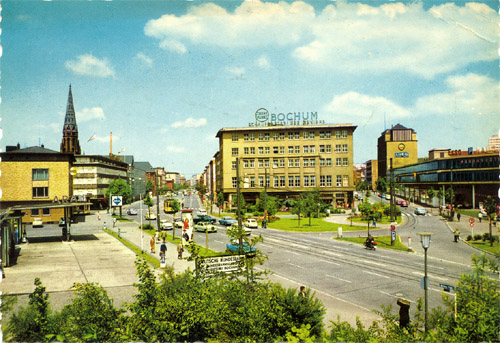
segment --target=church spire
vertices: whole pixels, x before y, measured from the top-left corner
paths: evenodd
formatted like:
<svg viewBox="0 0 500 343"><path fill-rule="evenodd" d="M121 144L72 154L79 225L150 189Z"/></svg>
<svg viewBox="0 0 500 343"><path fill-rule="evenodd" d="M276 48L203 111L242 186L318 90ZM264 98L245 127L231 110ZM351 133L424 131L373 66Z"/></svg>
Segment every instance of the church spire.
<svg viewBox="0 0 500 343"><path fill-rule="evenodd" d="M78 130L76 121L76 117L73 103L73 99L72 94L71 85L70 83L69 90L68 100L63 130L63 136L61 145L60 150L63 153L73 153L78 155L81 154L81 151L78 138Z"/></svg>

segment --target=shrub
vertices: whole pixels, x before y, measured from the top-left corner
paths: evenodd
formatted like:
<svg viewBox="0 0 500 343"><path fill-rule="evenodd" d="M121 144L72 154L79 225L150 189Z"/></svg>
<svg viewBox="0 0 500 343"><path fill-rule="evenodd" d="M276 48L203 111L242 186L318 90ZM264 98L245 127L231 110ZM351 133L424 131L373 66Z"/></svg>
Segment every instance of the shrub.
<svg viewBox="0 0 500 343"><path fill-rule="evenodd" d="M471 241L472 239L472 235L468 235L466 239L466 241Z"/></svg>
<svg viewBox="0 0 500 343"><path fill-rule="evenodd" d="M476 234L475 236L474 234L474 241L482 240L482 236L480 234Z"/></svg>
<svg viewBox="0 0 500 343"><path fill-rule="evenodd" d="M155 230L155 226L148 224L144 223L146 224L142 224L142 229L145 230ZM139 229L141 229L141 226L139 226Z"/></svg>

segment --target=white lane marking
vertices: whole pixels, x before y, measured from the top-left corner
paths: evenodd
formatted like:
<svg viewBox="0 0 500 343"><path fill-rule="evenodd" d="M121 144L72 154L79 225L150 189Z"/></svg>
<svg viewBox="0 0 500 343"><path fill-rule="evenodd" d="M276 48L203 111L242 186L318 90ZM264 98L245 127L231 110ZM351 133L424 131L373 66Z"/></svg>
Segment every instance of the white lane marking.
<svg viewBox="0 0 500 343"><path fill-rule="evenodd" d="M440 277L434 275L428 274L428 278L431 279L433 279L445 281L449 280L448 278ZM420 276L425 276L425 273L420 272L416 271L415 270L412 274Z"/></svg>
<svg viewBox="0 0 500 343"><path fill-rule="evenodd" d="M387 276L378 274L374 272L367 271L363 271L363 272L377 276L381 277L386 278L388 279L389 277Z"/></svg>
<svg viewBox="0 0 500 343"><path fill-rule="evenodd" d="M338 263L333 262L325 260L319 260L319 262L322 262L331 264L339 266L341 265Z"/></svg>
<svg viewBox="0 0 500 343"><path fill-rule="evenodd" d="M396 298L402 298L399 296L393 295L389 293L382 291L378 290L380 291L377 291L385 295ZM415 301L409 300L412 303L416 303Z"/></svg>
<svg viewBox="0 0 500 343"><path fill-rule="evenodd" d="M288 263L288 264L297 268L304 269L304 267L303 266L295 265L297 264Z"/></svg>
<svg viewBox="0 0 500 343"><path fill-rule="evenodd" d="M289 251L289 253L296 255L302 255L298 253L293 251Z"/></svg>
<svg viewBox="0 0 500 343"><path fill-rule="evenodd" d="M369 260L365 260L367 261L363 261L366 263L375 265L385 267L389 267L386 264L374 262Z"/></svg>
<svg viewBox="0 0 500 343"><path fill-rule="evenodd" d="M223 244L224 242L216 240L213 241L215 242Z"/></svg>
<svg viewBox="0 0 500 343"><path fill-rule="evenodd" d="M351 283L353 282L348 280L347 280L330 275L326 274L325 275L325 276L333 278L344 282Z"/></svg>

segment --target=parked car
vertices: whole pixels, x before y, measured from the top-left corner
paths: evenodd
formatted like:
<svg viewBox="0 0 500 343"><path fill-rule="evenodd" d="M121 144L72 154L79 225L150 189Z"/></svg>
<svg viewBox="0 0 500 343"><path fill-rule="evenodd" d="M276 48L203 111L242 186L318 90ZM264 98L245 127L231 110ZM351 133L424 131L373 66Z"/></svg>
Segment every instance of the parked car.
<svg viewBox="0 0 500 343"><path fill-rule="evenodd" d="M226 226L230 226L235 223L237 223L237 220L235 218L228 216L222 217L224 218L219 219L219 224Z"/></svg>
<svg viewBox="0 0 500 343"><path fill-rule="evenodd" d="M258 228L258 223L255 219L249 218L244 222L244 224L245 226L252 229L253 228Z"/></svg>
<svg viewBox="0 0 500 343"><path fill-rule="evenodd" d="M426 213L427 213L425 208L416 208L414 212L415 214L420 215L426 215Z"/></svg>
<svg viewBox="0 0 500 343"><path fill-rule="evenodd" d="M252 231L252 230L247 227L243 225L242 226L242 227L246 235L250 235ZM235 223L231 225L231 229L237 228L238 227L238 223Z"/></svg>
<svg viewBox="0 0 500 343"><path fill-rule="evenodd" d="M160 222L160 229L163 230L173 230L173 225L166 219L161 219Z"/></svg>
<svg viewBox="0 0 500 343"><path fill-rule="evenodd" d="M408 207L408 202L406 200L402 200L400 206L403 207Z"/></svg>
<svg viewBox="0 0 500 343"><path fill-rule="evenodd" d="M212 216L206 215L198 215L197 217L193 218L193 223L196 224L200 222L208 222L212 224L214 224L216 223L216 219L211 217Z"/></svg>
<svg viewBox="0 0 500 343"><path fill-rule="evenodd" d="M204 232L208 231L209 232L217 232L217 227L214 225L210 223L206 222L200 222L194 225L194 229L197 231Z"/></svg>
<svg viewBox="0 0 500 343"><path fill-rule="evenodd" d="M232 240L231 243L227 244L226 247L227 250L233 253L238 253L240 252L240 248L239 241L237 240ZM242 244L243 252L247 253L251 252L255 252L255 247L251 247L248 242L243 242Z"/></svg>
<svg viewBox="0 0 500 343"><path fill-rule="evenodd" d="M199 216L200 215L206 215L207 213L206 209L200 208L197 210Z"/></svg>
<svg viewBox="0 0 500 343"><path fill-rule="evenodd" d="M34 218L32 223L32 227L42 227L43 225L43 223L42 218L38 217L36 218Z"/></svg>
<svg viewBox="0 0 500 343"><path fill-rule="evenodd" d="M178 218L174 220L174 226L177 228L183 228L183 224L184 225L182 220L179 218Z"/></svg>
<svg viewBox="0 0 500 343"><path fill-rule="evenodd" d="M145 216L145 219L148 220L156 220L156 214L152 211L148 211Z"/></svg>
<svg viewBox="0 0 500 343"><path fill-rule="evenodd" d="M385 194L385 198L386 200L390 200L391 198L390 194Z"/></svg>
<svg viewBox="0 0 500 343"><path fill-rule="evenodd" d="M138 213L138 211L137 210L133 208L129 208L127 211L127 215L137 215Z"/></svg>

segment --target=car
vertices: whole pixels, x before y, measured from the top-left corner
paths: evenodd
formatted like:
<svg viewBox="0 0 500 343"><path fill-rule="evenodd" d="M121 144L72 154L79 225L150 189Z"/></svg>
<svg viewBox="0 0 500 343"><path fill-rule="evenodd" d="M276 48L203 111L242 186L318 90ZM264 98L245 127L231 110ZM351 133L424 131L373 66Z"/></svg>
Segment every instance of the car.
<svg viewBox="0 0 500 343"><path fill-rule="evenodd" d="M391 198L390 194L386 194L385 197L386 200L390 200Z"/></svg>
<svg viewBox="0 0 500 343"><path fill-rule="evenodd" d="M151 211L148 211L145 215L145 219L148 220L156 220L156 218L157 218L155 213Z"/></svg>
<svg viewBox="0 0 500 343"><path fill-rule="evenodd" d="M182 220L178 218L174 220L174 226L177 228L183 228L184 224Z"/></svg>
<svg viewBox="0 0 500 343"><path fill-rule="evenodd" d="M406 200L402 200L400 206L403 207L408 207L408 202Z"/></svg>
<svg viewBox="0 0 500 343"><path fill-rule="evenodd" d="M138 213L138 211L137 210L133 208L129 208L127 211L127 215L137 215Z"/></svg>
<svg viewBox="0 0 500 343"><path fill-rule="evenodd" d="M199 215L203 215L201 214L206 215L207 215L207 213L206 209L200 208L197 210L198 214Z"/></svg>
<svg viewBox="0 0 500 343"><path fill-rule="evenodd" d="M252 231L252 230L247 227L243 225L242 226L243 230L246 235L250 235ZM238 223L235 223L231 225L231 229L239 228L238 227Z"/></svg>
<svg viewBox="0 0 500 343"><path fill-rule="evenodd" d="M226 216L219 219L219 224L226 226L231 226L233 224L237 223L237 220L234 218L230 216Z"/></svg>
<svg viewBox="0 0 500 343"><path fill-rule="evenodd" d="M208 222L200 222L194 225L194 229L197 231L204 232L208 231L209 232L217 232L217 227L214 225Z"/></svg>
<svg viewBox="0 0 500 343"><path fill-rule="evenodd" d="M420 215L426 215L426 213L427 213L425 208L416 208L414 212L415 214Z"/></svg>
<svg viewBox="0 0 500 343"><path fill-rule="evenodd" d="M239 253L240 251L240 249L239 240L232 240L231 243L227 244L226 247L227 250L233 253ZM255 247L251 247L248 242L243 242L242 244L243 252L247 253L251 252L255 252Z"/></svg>
<svg viewBox="0 0 500 343"><path fill-rule="evenodd" d="M32 227L41 227L43 226L43 222L42 218L38 217L36 218L34 218L32 223Z"/></svg>
<svg viewBox="0 0 500 343"><path fill-rule="evenodd" d="M216 223L216 219L208 215L203 215L204 214L200 215L196 216L198 217L193 218L193 223L196 224L200 222L208 222L212 224L214 224Z"/></svg>
<svg viewBox="0 0 500 343"><path fill-rule="evenodd" d="M244 225L249 228L258 228L258 223L255 219L249 218L244 222Z"/></svg>
<svg viewBox="0 0 500 343"><path fill-rule="evenodd" d="M172 223L168 222L167 219L161 219L160 222L160 229L163 230L173 230L173 226Z"/></svg>

